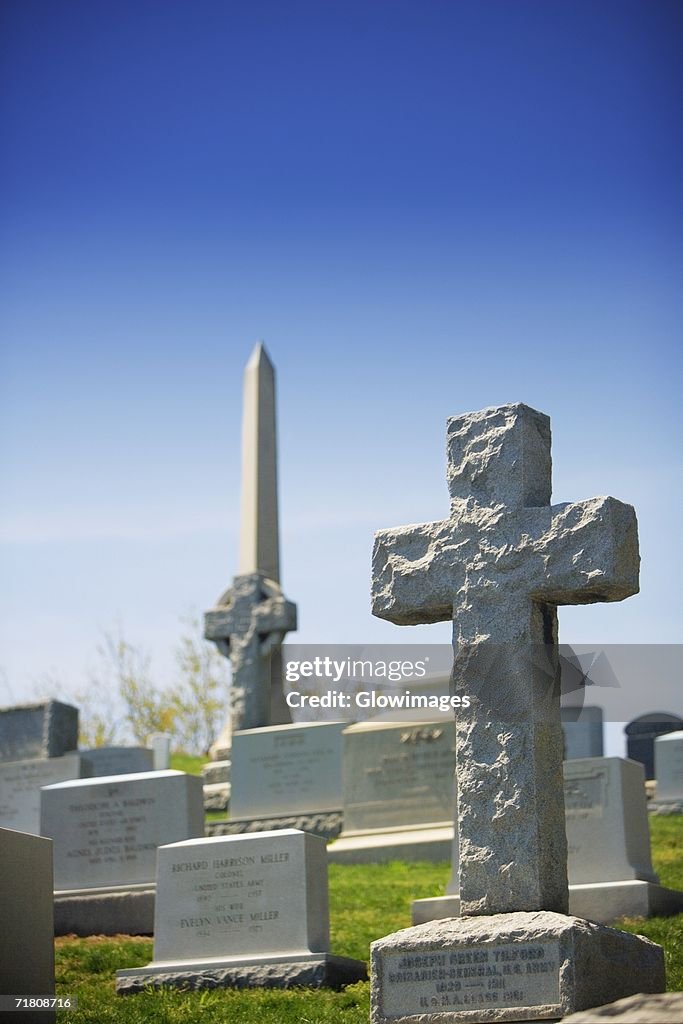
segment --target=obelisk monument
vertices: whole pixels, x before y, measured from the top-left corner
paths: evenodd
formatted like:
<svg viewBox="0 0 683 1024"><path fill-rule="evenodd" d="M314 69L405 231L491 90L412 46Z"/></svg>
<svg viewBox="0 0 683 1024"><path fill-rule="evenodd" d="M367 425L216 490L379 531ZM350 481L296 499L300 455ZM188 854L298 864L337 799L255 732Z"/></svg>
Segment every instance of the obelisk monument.
<svg viewBox="0 0 683 1024"><path fill-rule="evenodd" d="M221 652L231 660L232 679L228 720L212 751L214 757L224 757L231 744L231 732L291 721L283 696L280 649L285 634L296 628L296 605L286 600L280 587L275 384L275 371L264 345L258 342L245 368L242 434L242 466L239 570L230 587L205 615L205 637L215 642Z"/></svg>

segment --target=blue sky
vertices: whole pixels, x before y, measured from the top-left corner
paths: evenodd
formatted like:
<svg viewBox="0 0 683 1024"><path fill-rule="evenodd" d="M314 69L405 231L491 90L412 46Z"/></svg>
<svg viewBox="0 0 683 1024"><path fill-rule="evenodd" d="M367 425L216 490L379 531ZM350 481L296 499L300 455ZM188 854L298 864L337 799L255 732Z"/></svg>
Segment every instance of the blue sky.
<svg viewBox="0 0 683 1024"><path fill-rule="evenodd" d="M278 370L284 589L299 605L301 642L445 641L447 625L408 631L371 619L368 564L374 529L446 515L444 428L446 416L502 402L522 400L552 415L555 495L557 502L610 493L637 506L643 559L642 593L624 604L561 611L562 639L579 643L674 643L680 640L681 508L681 5L667 0L338 3L5 1L0 12L0 128L2 393L1 651L8 700L30 695L46 672L75 688L104 630L120 619L129 638L151 651L160 683L172 672L179 614L212 605L237 568L241 372L256 339L264 338Z"/></svg>

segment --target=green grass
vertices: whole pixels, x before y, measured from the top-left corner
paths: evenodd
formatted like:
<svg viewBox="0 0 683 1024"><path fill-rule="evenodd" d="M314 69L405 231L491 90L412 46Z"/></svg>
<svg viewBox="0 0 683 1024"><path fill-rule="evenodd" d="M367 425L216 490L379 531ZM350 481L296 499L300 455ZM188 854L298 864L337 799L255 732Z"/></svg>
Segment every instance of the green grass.
<svg viewBox="0 0 683 1024"><path fill-rule="evenodd" d="M654 867L660 876L662 884L671 888L683 890L683 815L652 815L650 819L650 827Z"/></svg>
<svg viewBox="0 0 683 1024"><path fill-rule="evenodd" d="M170 767L175 770L186 772L193 775L201 775L201 766L209 760L209 756L194 755L190 755L182 753L172 753L170 760Z"/></svg>
<svg viewBox="0 0 683 1024"><path fill-rule="evenodd" d="M115 996L114 975L117 969L144 965L152 959L152 940L122 936L113 938L92 937L87 939L63 938L57 940L57 995L78 995L78 1009L59 1014L60 1024L217 1024L346 1024L367 1024L369 1017L369 983L359 983L340 992L300 990L207 990L202 992L154 991L126 997ZM329 871L330 893L331 948L334 953L367 961L371 940L410 925L410 904L416 898L442 894L450 872L450 865L393 863L381 865L331 865ZM683 889L683 816L651 818L654 863L664 885ZM645 935L665 947L669 990L683 990L683 915L671 918L622 921L619 926Z"/></svg>

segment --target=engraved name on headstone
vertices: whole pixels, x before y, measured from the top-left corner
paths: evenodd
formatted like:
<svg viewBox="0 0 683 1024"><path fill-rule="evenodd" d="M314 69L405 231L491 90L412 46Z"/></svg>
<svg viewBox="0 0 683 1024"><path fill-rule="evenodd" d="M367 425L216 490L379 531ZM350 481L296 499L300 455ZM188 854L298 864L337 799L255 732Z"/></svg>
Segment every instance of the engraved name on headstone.
<svg viewBox="0 0 683 1024"><path fill-rule="evenodd" d="M54 840L55 886L56 890L75 890L155 882L157 847L170 841L194 837L203 833L203 805L200 778L170 770L63 783L47 787L42 791L41 832Z"/></svg>
<svg viewBox="0 0 683 1024"><path fill-rule="evenodd" d="M545 942L479 944L474 948L462 947L436 948L404 953L398 952L388 954L383 960L384 984L387 995L384 1004L385 1015L399 1017L446 1010L472 1011L482 1007L522 1007L559 1005L559 966L557 945Z"/></svg>
<svg viewBox="0 0 683 1024"><path fill-rule="evenodd" d="M326 848L324 839L291 828L276 831L196 840L164 846L159 850L155 923L154 961L145 967L117 972L117 991L121 993L139 991L150 985L176 985L188 988L227 986L289 987L293 985L338 986L366 977L365 964L330 954Z"/></svg>

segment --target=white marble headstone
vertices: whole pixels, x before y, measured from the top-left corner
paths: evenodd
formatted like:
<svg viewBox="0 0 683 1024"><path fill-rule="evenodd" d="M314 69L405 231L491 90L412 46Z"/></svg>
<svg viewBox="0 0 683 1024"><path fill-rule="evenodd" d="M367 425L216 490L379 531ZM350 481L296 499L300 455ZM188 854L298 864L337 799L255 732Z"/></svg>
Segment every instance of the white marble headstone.
<svg viewBox="0 0 683 1024"><path fill-rule="evenodd" d="M159 848L154 929L154 961L145 967L117 971L116 989L120 993L141 991L150 986L176 985L185 988L245 987L342 986L366 977L365 964L330 954L326 840L300 830L284 829L271 831L199 839L166 845Z"/></svg>
<svg viewBox="0 0 683 1024"><path fill-rule="evenodd" d="M54 840L55 886L57 890L87 889L155 882L156 855L159 845L203 835L204 825L203 798L201 778L177 771L169 770L161 772L148 772L61 783L42 789L41 814L41 832Z"/></svg>
<svg viewBox="0 0 683 1024"><path fill-rule="evenodd" d="M91 768L79 754L73 753L58 757L29 759L20 761L0 763L0 826L34 834L40 834L40 813L41 787L68 780L78 779L91 774Z"/></svg>
<svg viewBox="0 0 683 1024"><path fill-rule="evenodd" d="M658 802L683 802L683 731L676 731L657 738L654 743L655 757L656 797Z"/></svg>
<svg viewBox="0 0 683 1024"><path fill-rule="evenodd" d="M286 830L193 840L164 846L159 851L155 924L155 960L181 960L211 957L241 957L265 953L320 952L329 949L329 936L326 847L324 839L296 830Z"/></svg>
<svg viewBox="0 0 683 1024"><path fill-rule="evenodd" d="M232 733L231 795L230 812L232 818L261 817L296 814L317 811L339 810L342 805L342 731L346 723L315 722L254 729Z"/></svg>
<svg viewBox="0 0 683 1024"><path fill-rule="evenodd" d="M153 753L153 764L152 766L154 770L166 770L170 768L171 746L171 736L167 733L162 732L150 734L147 741Z"/></svg>
<svg viewBox="0 0 683 1024"><path fill-rule="evenodd" d="M568 875L573 884L622 881L630 879L659 882L652 866L644 771L642 764L626 759L613 757L580 759L564 762L566 824L568 845Z"/></svg>

